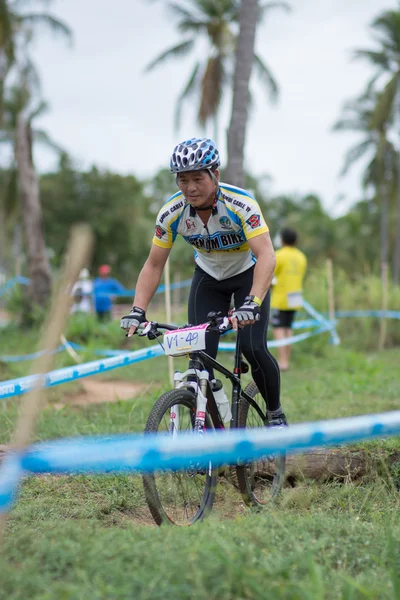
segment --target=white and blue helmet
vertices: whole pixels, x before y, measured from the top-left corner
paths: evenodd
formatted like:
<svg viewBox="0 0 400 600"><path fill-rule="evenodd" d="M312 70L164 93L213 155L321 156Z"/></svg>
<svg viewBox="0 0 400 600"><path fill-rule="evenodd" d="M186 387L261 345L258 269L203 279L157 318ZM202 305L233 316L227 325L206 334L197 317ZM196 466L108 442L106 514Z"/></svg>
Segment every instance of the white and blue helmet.
<svg viewBox="0 0 400 600"><path fill-rule="evenodd" d="M193 138L182 142L175 147L170 160L170 172L176 174L189 171L208 170L213 170L220 165L219 153L215 143L211 138Z"/></svg>

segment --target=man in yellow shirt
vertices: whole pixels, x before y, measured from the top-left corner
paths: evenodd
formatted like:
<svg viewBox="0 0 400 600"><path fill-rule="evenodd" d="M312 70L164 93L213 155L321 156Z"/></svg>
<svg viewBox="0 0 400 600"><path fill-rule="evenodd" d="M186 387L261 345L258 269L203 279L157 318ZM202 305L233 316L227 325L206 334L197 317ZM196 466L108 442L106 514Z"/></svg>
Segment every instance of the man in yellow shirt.
<svg viewBox="0 0 400 600"><path fill-rule="evenodd" d="M302 307L302 286L307 264L307 260L304 254L296 248L297 234L293 229L285 228L281 232L282 248L276 251L276 266L274 276L271 302L273 331L275 340L283 340L292 336L292 325L296 311ZM289 362L291 351L291 345L278 346L278 361L281 371L286 371L289 367Z"/></svg>

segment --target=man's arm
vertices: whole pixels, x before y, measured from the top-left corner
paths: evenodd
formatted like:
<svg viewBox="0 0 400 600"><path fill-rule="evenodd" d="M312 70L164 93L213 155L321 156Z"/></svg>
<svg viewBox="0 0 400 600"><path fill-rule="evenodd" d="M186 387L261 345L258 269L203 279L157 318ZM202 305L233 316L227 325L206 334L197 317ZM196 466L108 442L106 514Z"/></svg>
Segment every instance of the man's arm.
<svg viewBox="0 0 400 600"><path fill-rule="evenodd" d="M258 298L263 301L270 287L274 273L276 262L274 250L269 233L264 233L259 236L249 239L248 242L251 250L257 259L257 262L254 271L253 284L249 294Z"/></svg>
<svg viewBox="0 0 400 600"><path fill-rule="evenodd" d="M171 249L158 246L153 243L148 257L139 275L136 287L134 306L137 308L142 309L143 313L147 310L149 304L159 285L164 267L169 255ZM130 338L135 332L138 327L132 326L127 330Z"/></svg>

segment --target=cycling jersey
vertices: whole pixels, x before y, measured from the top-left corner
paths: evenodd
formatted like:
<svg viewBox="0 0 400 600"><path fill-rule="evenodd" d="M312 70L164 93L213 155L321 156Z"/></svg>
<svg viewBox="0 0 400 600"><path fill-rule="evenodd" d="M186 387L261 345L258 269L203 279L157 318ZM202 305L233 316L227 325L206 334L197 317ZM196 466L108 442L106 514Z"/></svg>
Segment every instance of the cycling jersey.
<svg viewBox="0 0 400 600"><path fill-rule="evenodd" d="M218 190L215 204L207 224L204 224L201 218L196 211L183 196L182 192L178 192L170 198L158 213L153 241L158 246L165 248L171 248L178 234L194 247L194 255L197 265L215 279L222 280L243 272L251 267L257 261L249 246L248 240L269 231L268 227L265 222L258 203L250 193L237 187L221 183Z"/></svg>
<svg viewBox="0 0 400 600"><path fill-rule="evenodd" d="M302 284L307 264L307 260L305 256L301 251L294 247L288 246L284 246L276 252L276 263L275 274L276 282L272 289L271 308L282 310L297 310L301 308L302 302Z"/></svg>

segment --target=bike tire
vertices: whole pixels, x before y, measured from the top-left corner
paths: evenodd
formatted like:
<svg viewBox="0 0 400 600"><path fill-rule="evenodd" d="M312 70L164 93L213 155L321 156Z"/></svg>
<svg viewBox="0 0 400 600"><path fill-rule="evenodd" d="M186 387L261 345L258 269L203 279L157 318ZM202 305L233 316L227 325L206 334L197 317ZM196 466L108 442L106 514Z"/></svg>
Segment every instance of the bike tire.
<svg viewBox="0 0 400 600"><path fill-rule="evenodd" d="M269 456L259 458L255 461L248 461L241 463L239 459L236 469L236 473L238 486L245 503L249 506L257 508L263 508L279 495L284 484L285 478L286 456L284 453L273 457ZM237 428L252 428L265 427L264 423L254 408L247 402L245 398L241 397L239 402L237 424ZM265 410L265 403L255 383L251 381L245 389L245 392Z"/></svg>
<svg viewBox="0 0 400 600"><path fill-rule="evenodd" d="M217 469L213 469L210 462L207 469L196 469L183 469L179 471L156 471L142 476L146 501L153 518L158 525L191 525L205 518L211 510L213 505L217 481ZM170 410L172 406L177 406L180 414L180 423L188 412L187 428L183 431L193 430L194 418L196 411L196 397L194 392L186 389L176 389L164 393L156 402L149 416L145 430L145 434L166 431L172 433L168 426ZM205 433L213 428L210 419L206 414ZM171 504L175 498L176 505ZM177 497L181 491L181 498Z"/></svg>

